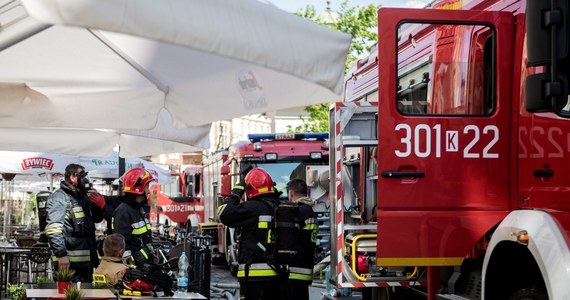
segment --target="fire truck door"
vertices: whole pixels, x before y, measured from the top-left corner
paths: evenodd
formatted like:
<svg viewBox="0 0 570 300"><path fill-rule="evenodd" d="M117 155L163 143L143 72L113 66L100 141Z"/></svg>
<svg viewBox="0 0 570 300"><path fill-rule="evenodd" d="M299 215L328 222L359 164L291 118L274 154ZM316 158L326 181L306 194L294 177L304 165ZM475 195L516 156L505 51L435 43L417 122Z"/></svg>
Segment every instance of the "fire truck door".
<svg viewBox="0 0 570 300"><path fill-rule="evenodd" d="M379 35L383 46L379 51L379 119L378 136L379 144L378 175L378 265L388 266L431 265L459 265L476 241L507 213L510 190L510 107L513 37L513 18L511 14L499 12L381 9L379 13Z"/></svg>

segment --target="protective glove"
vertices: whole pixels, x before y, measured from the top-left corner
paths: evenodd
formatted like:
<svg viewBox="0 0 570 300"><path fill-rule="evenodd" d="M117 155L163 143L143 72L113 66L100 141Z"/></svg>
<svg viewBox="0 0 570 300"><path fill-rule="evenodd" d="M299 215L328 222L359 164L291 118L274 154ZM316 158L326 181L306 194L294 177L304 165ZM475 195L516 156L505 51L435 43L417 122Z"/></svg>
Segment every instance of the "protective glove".
<svg viewBox="0 0 570 300"><path fill-rule="evenodd" d="M173 281L171 277L166 274L159 269L154 269L149 272L148 280L153 286L157 286L163 290L165 296L173 296L174 294L172 290L173 285Z"/></svg>
<svg viewBox="0 0 570 300"><path fill-rule="evenodd" d="M231 193L231 194L235 196L239 199L244 195L244 191L245 191L243 184L239 183L232 188Z"/></svg>
<svg viewBox="0 0 570 300"><path fill-rule="evenodd" d="M138 255L133 255L134 265L137 267L141 267L146 261L145 257L143 255L139 253Z"/></svg>
<svg viewBox="0 0 570 300"><path fill-rule="evenodd" d="M90 192L88 195L89 198L93 205L94 205L102 209L105 207L105 200L104 196L96 192Z"/></svg>

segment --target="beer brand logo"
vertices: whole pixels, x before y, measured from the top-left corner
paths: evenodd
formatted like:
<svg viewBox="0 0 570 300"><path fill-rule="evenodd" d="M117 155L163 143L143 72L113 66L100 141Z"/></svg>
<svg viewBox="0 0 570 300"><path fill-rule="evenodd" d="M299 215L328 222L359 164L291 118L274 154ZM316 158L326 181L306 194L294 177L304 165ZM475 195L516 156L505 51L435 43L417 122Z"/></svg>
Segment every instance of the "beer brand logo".
<svg viewBox="0 0 570 300"><path fill-rule="evenodd" d="M52 159L39 157L34 157L30 158L27 158L22 160L21 167L22 165L22 170L33 169L41 169L52 170L54 164Z"/></svg>
<svg viewBox="0 0 570 300"><path fill-rule="evenodd" d="M261 86L252 70L241 70L237 76L239 92L243 99L243 105L246 110L252 110L262 108L267 106L267 103L262 86Z"/></svg>

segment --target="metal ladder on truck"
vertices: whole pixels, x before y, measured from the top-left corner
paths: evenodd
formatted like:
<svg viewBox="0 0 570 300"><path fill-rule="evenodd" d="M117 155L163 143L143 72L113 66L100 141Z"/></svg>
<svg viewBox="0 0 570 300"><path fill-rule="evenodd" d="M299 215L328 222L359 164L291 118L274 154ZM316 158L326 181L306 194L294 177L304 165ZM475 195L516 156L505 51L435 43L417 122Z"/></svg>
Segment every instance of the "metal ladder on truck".
<svg viewBox="0 0 570 300"><path fill-rule="evenodd" d="M335 174L330 183L331 251L330 278L327 283L327 297L331 299L351 296L354 293L361 293L363 298L372 298L389 287L402 287L421 286L427 284L418 267L394 267L384 268L376 265L376 252L378 219L376 219L377 189L378 174L376 161L378 144L377 135L378 109L377 102L362 102L337 102L330 107L330 144L333 149L330 153L330 174Z"/></svg>

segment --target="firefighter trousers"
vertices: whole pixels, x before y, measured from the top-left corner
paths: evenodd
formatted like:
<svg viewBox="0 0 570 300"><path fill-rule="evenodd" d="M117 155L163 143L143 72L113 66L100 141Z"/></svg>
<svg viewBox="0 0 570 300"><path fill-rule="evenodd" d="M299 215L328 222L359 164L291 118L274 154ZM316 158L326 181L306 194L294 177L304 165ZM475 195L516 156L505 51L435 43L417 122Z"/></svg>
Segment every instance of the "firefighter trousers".
<svg viewBox="0 0 570 300"><path fill-rule="evenodd" d="M280 300L282 296L282 289L283 285L277 280L272 280L270 281L246 281L240 283L240 292L244 297L245 300Z"/></svg>

